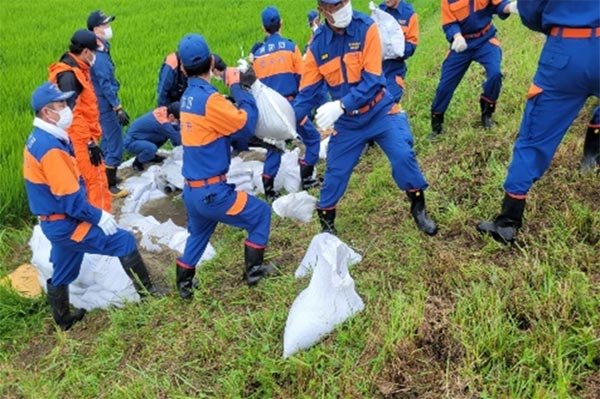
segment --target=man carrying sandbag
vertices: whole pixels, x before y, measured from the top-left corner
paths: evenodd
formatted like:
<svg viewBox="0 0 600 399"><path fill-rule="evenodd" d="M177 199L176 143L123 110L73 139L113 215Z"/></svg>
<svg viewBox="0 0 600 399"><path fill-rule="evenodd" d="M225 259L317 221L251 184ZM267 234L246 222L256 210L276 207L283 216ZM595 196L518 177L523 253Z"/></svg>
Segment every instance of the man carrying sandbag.
<svg viewBox="0 0 600 399"><path fill-rule="evenodd" d="M336 134L331 136L327 154L327 165L324 182L317 207L319 217L323 231L335 233L334 223L337 204L346 190L352 171L368 141L374 140L386 154L391 164L393 177L399 187L406 192L411 202L411 213L419 229L430 235L437 234L437 225L426 213L424 190L428 185L420 170L412 146L413 140L405 113L400 112L392 97L386 90L382 67L381 46L378 30L372 19L361 13L353 12L350 0L318 0L319 9L326 19L326 24L319 28L304 58L302 79L299 93L294 102L296 117L300 122L314 106L323 85L327 84L332 100L318 108L315 120L323 130L335 126Z"/></svg>
<svg viewBox="0 0 600 399"><path fill-rule="evenodd" d="M210 237L219 222L248 230L248 237L245 243L245 268L244 277L248 285L256 285L263 277L275 271L272 266L263 265L264 253L270 234L271 209L266 203L243 191L235 191L235 186L226 182L226 176L230 163L232 138L247 139L254 133L258 115L255 98L245 89L257 81L252 68L241 74L235 69L228 69L225 81L237 105L232 104L210 84L211 70L214 66L214 59L204 38L197 34L187 34L179 43L178 53L188 78L188 84L180 103L181 134L183 149L183 162L182 173L185 179L183 196L188 216L188 230L190 234L183 255L176 260L176 284L182 299L191 299L193 295L193 280L198 262L206 248Z"/></svg>
<svg viewBox="0 0 600 399"><path fill-rule="evenodd" d="M134 236L129 232L120 228L111 214L91 204L86 197L86 187L77 167L72 144L67 131L73 120L73 113L66 102L75 95L75 91L63 92L54 83L45 83L34 91L30 103L35 113L34 128L25 145L23 170L30 211L39 218L41 229L52 245L50 259L53 265L52 277L47 282L48 296L55 322L65 331L85 316L85 310L79 308L73 312L69 309L69 286L78 276L85 253L117 256L127 274L133 281L138 293L143 296L146 292L157 294L144 263L138 251Z"/></svg>
<svg viewBox="0 0 600 399"><path fill-rule="evenodd" d="M266 85L291 101L297 96L301 73L302 56L298 47L293 41L282 37L280 33L282 22L279 12L275 7L270 6L264 9L262 13L263 28L268 35L265 40L253 53L254 67L257 77ZM301 183L304 190L314 187L319 183L313 177L314 167L318 160L320 144L320 134L306 117L295 126L306 148L304 159L299 160ZM281 152L269 150L266 155L262 179L266 198L271 201L275 199L274 180L281 164Z"/></svg>

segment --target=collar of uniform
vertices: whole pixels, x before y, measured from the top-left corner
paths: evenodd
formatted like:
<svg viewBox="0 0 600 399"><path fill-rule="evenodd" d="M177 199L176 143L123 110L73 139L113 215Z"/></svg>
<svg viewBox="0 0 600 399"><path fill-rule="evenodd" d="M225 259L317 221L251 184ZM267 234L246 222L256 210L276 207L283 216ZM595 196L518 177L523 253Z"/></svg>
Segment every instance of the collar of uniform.
<svg viewBox="0 0 600 399"><path fill-rule="evenodd" d="M107 52L110 50L110 47L109 42L97 36L98 51Z"/></svg>
<svg viewBox="0 0 600 399"><path fill-rule="evenodd" d="M192 85L193 86L212 86L211 83L206 80L202 78L197 77L193 77L188 79L188 86Z"/></svg>
<svg viewBox="0 0 600 399"><path fill-rule="evenodd" d="M330 43L333 39L336 34L330 27L328 22L324 23L321 27L325 35L325 39L326 43ZM356 16L355 12L353 11L352 19L349 25L345 29L344 33L350 36L354 36L356 32L357 27L355 22Z"/></svg>
<svg viewBox="0 0 600 399"><path fill-rule="evenodd" d="M280 39L281 37L280 33L276 32L272 34L270 34L267 38L267 40L272 39Z"/></svg>
<svg viewBox="0 0 600 399"><path fill-rule="evenodd" d="M49 123L41 119L42 118L35 117L33 122L33 126L38 128L48 133L62 141L68 143L69 139L68 133L64 130L55 125Z"/></svg>

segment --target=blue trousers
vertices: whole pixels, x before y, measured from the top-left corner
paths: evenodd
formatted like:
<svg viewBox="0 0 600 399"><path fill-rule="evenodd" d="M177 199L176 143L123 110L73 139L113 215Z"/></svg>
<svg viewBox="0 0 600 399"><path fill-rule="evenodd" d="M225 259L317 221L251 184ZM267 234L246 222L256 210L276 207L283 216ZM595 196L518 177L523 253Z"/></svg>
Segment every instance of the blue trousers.
<svg viewBox="0 0 600 399"><path fill-rule="evenodd" d="M346 190L352 172L359 159L366 144L371 140L375 141L385 153L391 165L393 178L401 190L425 189L428 185L419 168L413 148L413 139L406 114L403 112L395 114L388 114L383 117L386 119L379 129L366 134L356 131L339 131L330 138L327 154L327 162L323 185L320 192L320 198L316 208L323 209L331 209L335 207Z"/></svg>
<svg viewBox="0 0 600 399"><path fill-rule="evenodd" d="M432 113L444 113L447 109L451 100L455 90L472 62L476 61L484 67L486 74L486 80L483 85L483 91L481 98L491 103L495 103L499 96L502 84L501 64L502 56L502 52L500 46L491 42L496 42L498 41L494 38L475 48L469 48L460 54L451 50L442 65L441 76L431 108Z"/></svg>
<svg viewBox="0 0 600 399"><path fill-rule="evenodd" d="M388 91L392 96L394 98L394 102L399 102L403 96L405 83L404 82L406 76L407 70L406 63L404 62L400 63L396 62L392 63L391 62L387 63L384 61L383 65L383 69L386 80L386 87Z"/></svg>
<svg viewBox="0 0 600 399"><path fill-rule="evenodd" d="M320 145L320 135L310 120L306 119L305 124L297 124L296 128L306 148L303 162L307 165L315 165L318 161ZM280 167L281 161L281 153L269 150L266 156L263 170L263 174L270 177L275 177Z"/></svg>
<svg viewBox="0 0 600 399"><path fill-rule="evenodd" d="M198 263L208 244L210 238L219 222L245 229L248 233L246 245L263 248L267 246L270 232L271 209L268 204L244 192L235 192L234 185L223 182L198 188L192 188L186 185L183 192L184 200L188 216L188 230L190 234L187 240L183 254L176 262L186 268L194 268Z"/></svg>
<svg viewBox="0 0 600 399"><path fill-rule="evenodd" d="M600 38L572 39L548 36L540 57L537 71L530 89L519 132L513 150L513 155L504 185L505 192L516 195L526 195L535 181L539 179L548 168L556 150L567 130L574 120L589 96L600 97Z"/></svg>
<svg viewBox="0 0 600 399"><path fill-rule="evenodd" d="M121 126L118 121L116 113L111 109L100 113L100 124L102 132L102 138L100 146L104 154L104 158L106 166L113 167L117 167L121 164L122 160L124 146L123 143L123 134Z"/></svg>
<svg viewBox="0 0 600 399"><path fill-rule="evenodd" d="M150 162L156 156L157 150L166 142L159 143L155 143L150 141L144 140L139 140L133 139L129 136L127 136L124 144L126 150L135 155L139 162L144 163Z"/></svg>
<svg viewBox="0 0 600 399"><path fill-rule="evenodd" d="M68 285L76 279L79 274L82 261L85 253L122 257L131 254L136 248L136 242L134 236L126 230L119 229L115 235L107 236L97 225L92 225L84 237L77 237L77 231L78 221L71 219L66 220L41 222L41 229L52 244L50 259L53 264L53 274L51 280L52 284L56 286Z"/></svg>

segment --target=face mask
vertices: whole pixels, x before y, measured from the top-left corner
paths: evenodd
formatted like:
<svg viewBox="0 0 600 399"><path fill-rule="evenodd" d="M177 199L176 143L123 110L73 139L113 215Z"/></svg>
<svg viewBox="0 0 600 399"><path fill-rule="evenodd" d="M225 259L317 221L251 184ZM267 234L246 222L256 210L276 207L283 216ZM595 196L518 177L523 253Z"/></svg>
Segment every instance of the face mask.
<svg viewBox="0 0 600 399"><path fill-rule="evenodd" d="M112 39L113 36L112 27L108 26L110 27L105 28L104 31L104 38L105 40L109 40Z"/></svg>
<svg viewBox="0 0 600 399"><path fill-rule="evenodd" d="M319 27L319 25L315 23L313 23L312 26L312 31L315 32Z"/></svg>
<svg viewBox="0 0 600 399"><path fill-rule="evenodd" d="M348 3L336 12L331 14L334 20L333 26L337 28L346 28L350 23L352 19L353 12L351 3L349 0Z"/></svg>
<svg viewBox="0 0 600 399"><path fill-rule="evenodd" d="M55 121L56 126L64 130L68 129L71 126L73 117L72 111L69 106L67 106L59 111L50 108L51 110L59 115L59 119L56 123Z"/></svg>
<svg viewBox="0 0 600 399"><path fill-rule="evenodd" d="M95 64L96 58L96 54L92 52L92 56L93 56L91 60L88 62L90 67L91 67Z"/></svg>

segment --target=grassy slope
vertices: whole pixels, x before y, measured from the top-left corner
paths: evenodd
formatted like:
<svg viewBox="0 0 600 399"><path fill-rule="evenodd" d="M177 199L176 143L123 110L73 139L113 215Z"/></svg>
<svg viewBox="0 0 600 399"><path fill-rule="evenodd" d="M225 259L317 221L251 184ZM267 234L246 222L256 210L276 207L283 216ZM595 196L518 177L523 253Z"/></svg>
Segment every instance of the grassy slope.
<svg viewBox="0 0 600 399"><path fill-rule="evenodd" d="M365 255L364 261L351 271L367 307L364 312L342 326L323 343L286 361L281 359L283 328L290 304L308 281L294 281L292 273L317 229L316 223L302 226L275 218L269 257L288 273L251 290L240 284L242 232L220 226L213 241L219 256L201 270L201 289L189 306L172 297L114 310L93 312L69 334L57 333L41 300L26 302L1 289L0 395L32 397L378 397L554 397L593 396L598 386L599 284L598 247L600 227L597 177L576 174L584 122L582 118L560 148L550 173L532 190L520 247L506 248L477 236L472 227L475 220L495 214L500 203L501 186L523 105L523 96L531 79L542 39L527 31L514 19L498 23L505 53L505 84L496 119L500 124L487 134L476 127L481 67L472 68L455 95L448 117L447 137L434 144L427 142L429 107L446 50L434 1L414 1L421 14L422 43L409 65L408 92L404 106L410 115L421 164L432 186L427 197L443 231L433 240L418 233L408 215L408 204L393 183L385 157L375 149L360 162L340 209L339 226L341 237ZM260 37L258 13L264 2L244 1L226 8L213 1L177 1L177 8L161 2L102 2L105 10L120 15L115 23L114 55L123 87L124 103L135 116L151 107L157 66L183 33L194 30L204 32L213 48L231 63L239 53L239 44L247 48ZM57 2L2 5L2 21L12 14L20 17L0 25L1 40L12 43L3 59L1 91L7 105L1 109L2 131L14 133L0 135L3 163L7 148L15 148L10 165L17 163L29 122L27 101L30 90L44 78L44 67L60 53L62 43L87 15L85 7L58 11ZM312 1L296 2L272 1L282 7L289 35L301 43L305 39L304 16ZM0 196L21 182L14 172L0 168ZM14 230L6 232L13 242L23 242L27 235ZM10 204L17 218L23 201L21 196ZM174 273L171 264L164 264L166 278L172 281ZM10 269L18 259L11 255L2 257ZM28 56L28 46L36 46L34 62ZM43 33L34 37L29 33L35 26Z"/></svg>

